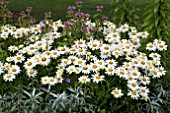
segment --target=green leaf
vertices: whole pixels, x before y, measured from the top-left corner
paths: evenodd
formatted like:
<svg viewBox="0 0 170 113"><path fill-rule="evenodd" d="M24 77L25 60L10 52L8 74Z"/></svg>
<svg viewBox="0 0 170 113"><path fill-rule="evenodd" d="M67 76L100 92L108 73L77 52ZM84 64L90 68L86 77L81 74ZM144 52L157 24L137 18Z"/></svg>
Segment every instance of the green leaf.
<svg viewBox="0 0 170 113"><path fill-rule="evenodd" d="M156 17L155 20L155 28L157 26L159 21L159 17Z"/></svg>
<svg viewBox="0 0 170 113"><path fill-rule="evenodd" d="M154 9L154 13L156 14L159 8L159 4L155 4Z"/></svg>
<svg viewBox="0 0 170 113"><path fill-rule="evenodd" d="M161 15L165 18L165 12L162 10L160 10Z"/></svg>
<svg viewBox="0 0 170 113"><path fill-rule="evenodd" d="M114 12L116 13L123 7L119 5L115 8Z"/></svg>

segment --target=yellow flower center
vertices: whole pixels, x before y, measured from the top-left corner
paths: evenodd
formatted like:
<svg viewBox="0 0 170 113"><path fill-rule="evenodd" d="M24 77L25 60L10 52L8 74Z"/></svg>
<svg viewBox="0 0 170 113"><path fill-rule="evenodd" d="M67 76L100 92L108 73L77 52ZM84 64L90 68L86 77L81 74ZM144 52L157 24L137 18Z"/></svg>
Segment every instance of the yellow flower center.
<svg viewBox="0 0 170 113"><path fill-rule="evenodd" d="M32 65L32 62L28 62L27 65L30 66Z"/></svg>
<svg viewBox="0 0 170 113"><path fill-rule="evenodd" d="M102 78L98 75L94 78L98 79Z"/></svg>

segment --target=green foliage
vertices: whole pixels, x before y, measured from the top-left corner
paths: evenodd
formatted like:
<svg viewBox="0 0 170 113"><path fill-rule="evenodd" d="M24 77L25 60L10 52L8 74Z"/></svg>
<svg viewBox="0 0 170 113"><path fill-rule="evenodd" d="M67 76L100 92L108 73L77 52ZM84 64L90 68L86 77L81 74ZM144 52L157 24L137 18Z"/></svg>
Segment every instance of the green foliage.
<svg viewBox="0 0 170 113"><path fill-rule="evenodd" d="M139 108L142 113L146 113L144 112L151 113L166 113L170 112L169 106L170 104L170 93L168 89L168 91L164 90L162 86L155 86L155 90L156 88L155 92L157 93L152 93L148 102L146 102L141 105L140 106Z"/></svg>
<svg viewBox="0 0 170 113"><path fill-rule="evenodd" d="M112 4L113 6L113 8L110 13L112 17L112 21L117 25L120 26L122 24L127 23L132 26L132 25L138 27L136 28L140 28L137 26L140 26L139 19L138 15L136 14L140 9L137 8L137 6L136 8L132 2L129 1L131 0L113 0Z"/></svg>
<svg viewBox="0 0 170 113"><path fill-rule="evenodd" d="M167 78L169 81L170 77L170 23L169 25L170 17L170 5L168 0L155 0L155 2L146 6L145 11L144 15L143 13L144 21L143 25L144 30L148 31L149 33L149 38L143 42L146 43L149 41L153 41L155 39L162 39L167 42L168 47L166 52L157 52L160 53L162 55L162 59L161 62L166 69L167 71L167 76L163 78L166 80L162 80L162 84L167 84L168 86L170 85L167 81ZM166 88L168 88L167 86Z"/></svg>
<svg viewBox="0 0 170 113"><path fill-rule="evenodd" d="M164 113L169 112L170 102L169 98L170 94L167 88L170 87L169 81L170 69L170 33L169 29L170 27L169 20L170 22L169 11L169 3L165 0L158 0L153 4L151 4L145 7L143 28L150 33L148 40L143 40L143 48L145 48L145 44L150 41L154 39L161 39L165 40L168 45L168 49L167 52L159 52L163 58L162 63L166 68L168 72L165 78L160 80L155 80L154 83L158 82L158 83L163 85L166 90L162 88L157 88L157 94L152 94L155 92L155 88L151 86L151 96L147 103L139 100L137 101L132 100L128 97L124 97L120 99L115 99L110 93L112 89L115 85L120 84L126 89L124 82L115 78L107 79L104 83L100 84L91 83L87 85L78 84L76 80L71 83L69 84L59 84L52 89L50 85L46 87L41 85L37 80L33 79L28 79L24 73L21 77L17 78L16 82L10 84L2 82L2 75L0 78L1 89L0 102L0 111L5 113L14 112L33 113L38 112L42 113L53 112L51 113L60 112L76 113L80 112L93 113L99 112L100 113L114 112L119 113L119 112L123 113L132 112L132 113L149 112L153 113L156 112ZM119 26L124 23L137 26L137 27L142 26L136 13L140 10L134 6L129 0L114 0L113 3L114 7L111 13L112 18L113 22ZM53 47L64 46L71 46L75 39L86 38L86 34L82 31L78 29L80 25L83 28L83 24L80 19L72 26L68 29L62 32L63 37L59 40L55 40ZM14 43L13 39L9 38L4 42L0 44L0 61L4 62L6 57L7 56L11 56L7 49L8 46L13 44L18 45L22 44L29 36L26 36L22 39L18 39ZM61 61L58 59L53 61L56 63L51 63L52 68L50 67L43 67L39 66L38 69L42 70L40 75L37 77L38 79L42 76L47 75L53 75L55 70L54 65ZM95 31L91 33L97 39L103 38L99 31ZM99 13L95 17L99 22L102 15ZM26 22L24 26L28 26L26 18L28 17L23 17L23 21ZM71 78L73 80L77 79L77 77L73 75ZM150 53L143 49L142 50L148 53ZM94 54L98 55L98 51ZM3 22L6 23L6 18ZM97 28L99 23L96 24ZM78 87L72 87L74 86L80 86ZM45 35L46 31L43 32ZM22 86L26 85L26 87ZM72 18L68 19L71 20ZM61 57L64 58L64 56Z"/></svg>

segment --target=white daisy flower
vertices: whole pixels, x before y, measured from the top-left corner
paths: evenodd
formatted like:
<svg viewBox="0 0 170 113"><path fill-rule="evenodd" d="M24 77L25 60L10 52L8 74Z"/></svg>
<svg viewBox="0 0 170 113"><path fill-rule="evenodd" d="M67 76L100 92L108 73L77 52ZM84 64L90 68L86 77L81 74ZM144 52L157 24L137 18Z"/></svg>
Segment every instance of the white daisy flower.
<svg viewBox="0 0 170 113"><path fill-rule="evenodd" d="M49 65L49 64L51 60L49 57L50 56L43 55L43 56L39 58L40 62L41 65L45 66Z"/></svg>
<svg viewBox="0 0 170 113"><path fill-rule="evenodd" d="M31 69L36 66L36 64L35 60L31 59L27 59L27 60L24 64L25 69Z"/></svg>
<svg viewBox="0 0 170 113"><path fill-rule="evenodd" d="M122 31L123 33L128 31L129 29L129 25L127 24L123 24L125 25L121 25L119 29L120 29L121 33Z"/></svg>
<svg viewBox="0 0 170 113"><path fill-rule="evenodd" d="M10 46L9 45L8 50L14 52L18 50L18 47L14 46Z"/></svg>
<svg viewBox="0 0 170 113"><path fill-rule="evenodd" d="M88 49L83 48L79 48L77 49L76 50L76 55L81 56L82 55L86 55L86 50Z"/></svg>
<svg viewBox="0 0 170 113"><path fill-rule="evenodd" d="M88 76L82 76L78 78L79 82L87 84L85 83L90 82L90 78L89 80Z"/></svg>
<svg viewBox="0 0 170 113"><path fill-rule="evenodd" d="M63 83L63 77L61 76L56 76L57 82L58 83Z"/></svg>
<svg viewBox="0 0 170 113"><path fill-rule="evenodd" d="M26 72L28 77L35 77L36 76L38 72L36 70L32 69L28 69Z"/></svg>
<svg viewBox="0 0 170 113"><path fill-rule="evenodd" d="M10 82L14 80L16 78L14 74L12 74L8 73L9 74L5 74L3 77L3 79L6 81L4 82L10 81Z"/></svg>
<svg viewBox="0 0 170 113"><path fill-rule="evenodd" d="M21 54L17 54L13 59L15 63L15 64L19 62L20 63L22 63L25 59L25 57Z"/></svg>
<svg viewBox="0 0 170 113"><path fill-rule="evenodd" d="M51 77L49 77L49 85L55 85L57 82L57 78Z"/></svg>
<svg viewBox="0 0 170 113"><path fill-rule="evenodd" d="M137 80L131 80L130 82L129 80L127 86L132 90L134 91L139 89L139 83L138 85Z"/></svg>
<svg viewBox="0 0 170 113"><path fill-rule="evenodd" d="M131 97L133 99L134 99L138 100L139 98L139 92L137 91L132 91L130 90L127 95Z"/></svg>
<svg viewBox="0 0 170 113"><path fill-rule="evenodd" d="M5 63L4 65L4 69L7 70L9 70L11 68L11 64L9 63Z"/></svg>
<svg viewBox="0 0 170 113"><path fill-rule="evenodd" d="M10 57L12 56L6 58L7 63L8 62L12 62L14 59L14 57Z"/></svg>
<svg viewBox="0 0 170 113"><path fill-rule="evenodd" d="M85 74L89 74L91 69L90 66L91 65L85 65L81 66L81 72Z"/></svg>
<svg viewBox="0 0 170 113"><path fill-rule="evenodd" d="M129 75L126 73L128 73L126 69L122 67L118 67L116 71L117 76L119 76L121 78L125 78Z"/></svg>
<svg viewBox="0 0 170 113"><path fill-rule="evenodd" d="M17 65L11 65L11 66L8 71L10 72L7 72L15 75L16 75L20 73L20 71L21 71L19 66Z"/></svg>
<svg viewBox="0 0 170 113"><path fill-rule="evenodd" d="M69 65L70 63L71 65L71 61L67 59L62 59L61 63L65 66Z"/></svg>
<svg viewBox="0 0 170 113"><path fill-rule="evenodd" d="M160 66L162 67L158 67L158 70L161 75L165 75L166 71L164 68L165 67Z"/></svg>
<svg viewBox="0 0 170 113"><path fill-rule="evenodd" d="M66 69L67 73L71 74L76 71L74 70L76 69L74 65L72 65L67 68Z"/></svg>
<svg viewBox="0 0 170 113"><path fill-rule="evenodd" d="M115 68L111 66L107 67L105 67L105 74L112 75L116 74L115 73Z"/></svg>
<svg viewBox="0 0 170 113"><path fill-rule="evenodd" d="M73 62L74 64L75 65L81 66L86 64L85 63L86 61L80 58L77 59Z"/></svg>
<svg viewBox="0 0 170 113"><path fill-rule="evenodd" d="M94 63L90 63L90 67L93 72L98 72L100 69L99 65L98 65Z"/></svg>
<svg viewBox="0 0 170 113"><path fill-rule="evenodd" d="M49 83L49 77L47 76L41 78L41 82L44 86L45 85Z"/></svg>
<svg viewBox="0 0 170 113"><path fill-rule="evenodd" d="M93 79L93 83L94 82L98 83L104 81L104 78L106 78L102 75L96 74L91 76L93 77L90 79Z"/></svg>
<svg viewBox="0 0 170 113"><path fill-rule="evenodd" d="M140 95L144 96L143 95L145 96L146 95L148 95L149 91L150 90L146 87L140 87L139 90L140 88L139 92L140 90Z"/></svg>
<svg viewBox="0 0 170 113"><path fill-rule="evenodd" d="M111 92L112 96L113 94L115 98L119 98L123 96L122 90L117 88L116 88Z"/></svg>
<svg viewBox="0 0 170 113"><path fill-rule="evenodd" d="M146 76L140 76L139 78L141 83L145 85L149 84L150 82L150 78Z"/></svg>
<svg viewBox="0 0 170 113"><path fill-rule="evenodd" d="M154 44L150 43L149 42L146 46L146 49L150 51L155 51L156 50L156 46Z"/></svg>
<svg viewBox="0 0 170 113"><path fill-rule="evenodd" d="M148 32L140 32L137 34L143 38L147 38L149 34Z"/></svg>
<svg viewBox="0 0 170 113"><path fill-rule="evenodd" d="M63 75L63 71L61 70L57 70L56 75L59 76Z"/></svg>

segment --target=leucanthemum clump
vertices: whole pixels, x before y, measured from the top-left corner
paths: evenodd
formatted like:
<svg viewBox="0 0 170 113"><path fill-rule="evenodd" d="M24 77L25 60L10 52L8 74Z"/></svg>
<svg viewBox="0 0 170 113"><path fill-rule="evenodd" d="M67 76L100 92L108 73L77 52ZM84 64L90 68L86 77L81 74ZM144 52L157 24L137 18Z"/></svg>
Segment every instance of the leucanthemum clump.
<svg viewBox="0 0 170 113"><path fill-rule="evenodd" d="M148 55L145 53L139 51L138 49L141 45L140 43L143 38L148 38L146 37L150 34L146 31L142 32L138 32L136 28L130 26L126 23L118 27L110 21L104 21L102 25L102 23L98 24L87 19L87 21L81 20L84 24L86 28L84 29L85 34L80 37L76 36L71 45L67 46L62 44L60 45L54 46L56 42L59 42L60 37L66 37L65 32L60 31L60 27L64 31L68 30L60 20L53 22L46 20L28 28L18 28L14 26L8 25L2 26L0 33L0 37L5 40L11 36L11 38L18 39L24 37L28 37L26 41L21 45L18 46L14 45L10 45L7 50L12 53L13 56L8 56L5 63L0 63L0 74L3 75L3 79L10 82L14 80L21 73L25 73L22 71L26 70L26 76L36 78L40 74L44 67L48 67L54 71L52 75L41 77L41 84L46 85L51 85L53 86L59 83L64 83L65 76L77 76L77 81L80 83L87 84L92 82L97 83L101 83L106 82L106 77L116 77L127 83L127 90L115 88L111 93L115 98L119 98L126 94L133 99L142 99L147 101L149 93L149 89L147 87L150 83L152 78L153 79L159 78L166 74L166 70L161 65L161 54L159 54L159 51L167 50L166 42L160 39L156 39L152 42L148 42L145 49L151 51ZM46 33L41 29L41 25L50 25L51 30ZM101 38L95 37L93 31L95 30L101 33ZM72 33L69 30L68 36L74 37ZM36 69L40 66L42 69ZM126 38L123 34L126 33ZM114 87L120 87L119 85Z"/></svg>

